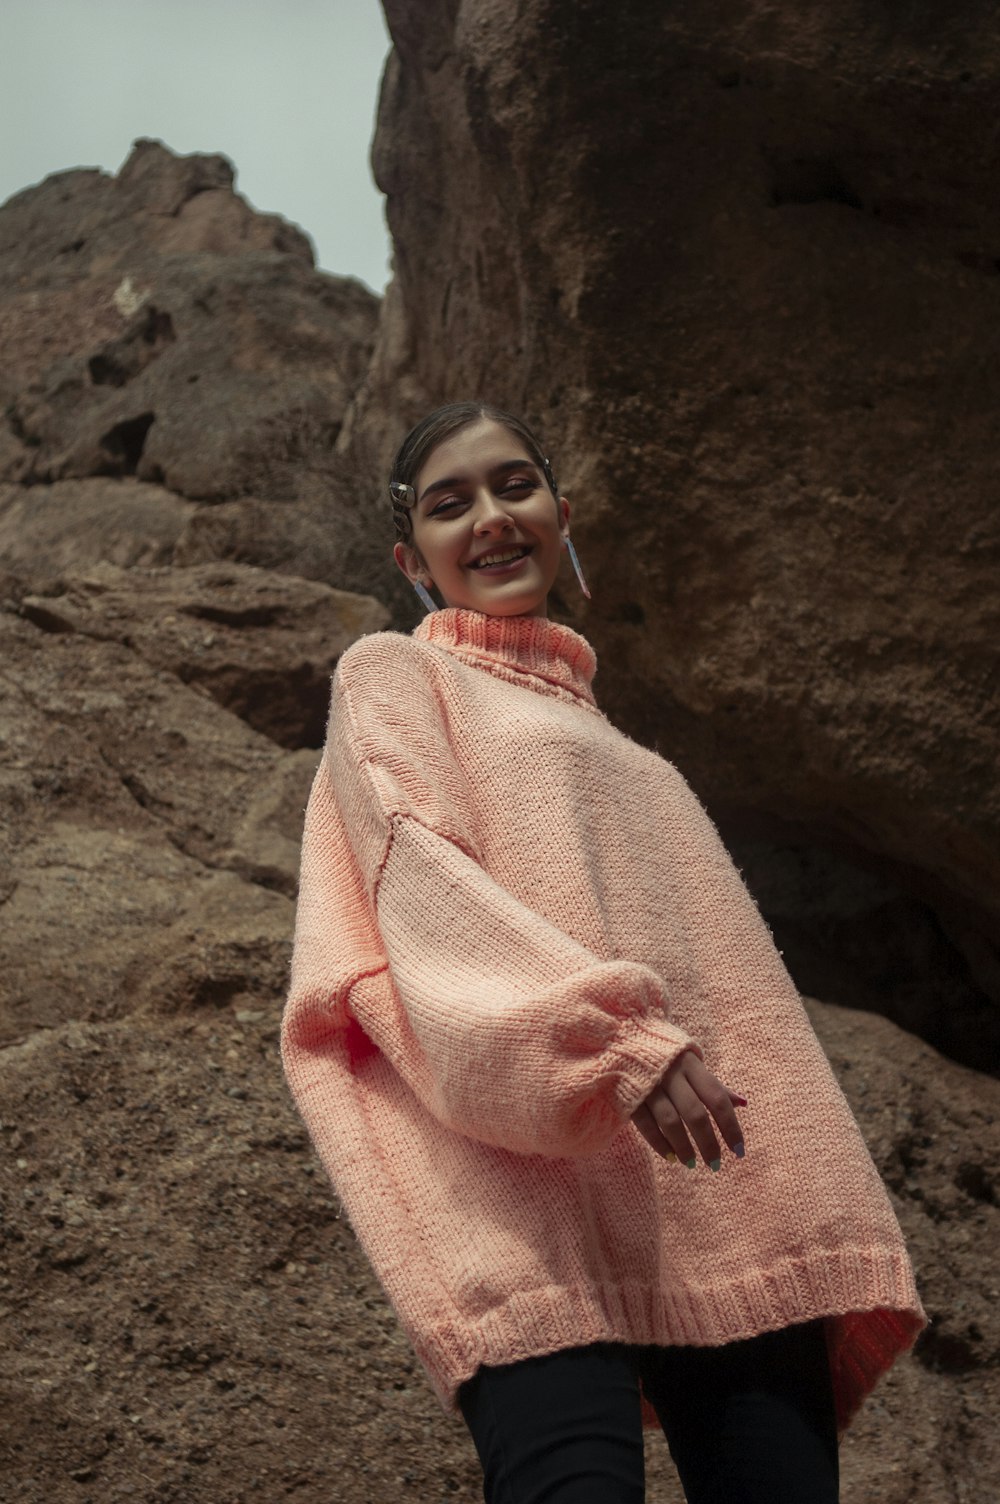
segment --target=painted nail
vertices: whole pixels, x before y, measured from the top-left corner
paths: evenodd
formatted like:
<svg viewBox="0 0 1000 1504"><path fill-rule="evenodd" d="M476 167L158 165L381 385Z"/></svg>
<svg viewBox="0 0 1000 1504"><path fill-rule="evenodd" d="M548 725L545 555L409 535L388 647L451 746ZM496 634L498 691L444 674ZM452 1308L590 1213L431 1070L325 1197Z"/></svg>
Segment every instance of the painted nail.
<svg viewBox="0 0 1000 1504"><path fill-rule="evenodd" d="M675 1153L670 1150L664 1157L667 1162L676 1161L677 1157Z"/></svg>
<svg viewBox="0 0 1000 1504"><path fill-rule="evenodd" d="M748 1105L748 1102L746 1098L742 1096L735 1096L733 1098L735 1105L742 1106Z"/></svg>
<svg viewBox="0 0 1000 1504"><path fill-rule="evenodd" d="M718 1172L721 1167L721 1160L717 1158L710 1161L710 1169L714 1172Z"/></svg>
<svg viewBox="0 0 1000 1504"><path fill-rule="evenodd" d="M696 1159L693 1157L685 1161L686 1167L690 1169L696 1169Z"/></svg>
<svg viewBox="0 0 1000 1504"><path fill-rule="evenodd" d="M745 1146L742 1140L740 1141L733 1146L733 1151L736 1156L741 1159L745 1156Z"/></svg>

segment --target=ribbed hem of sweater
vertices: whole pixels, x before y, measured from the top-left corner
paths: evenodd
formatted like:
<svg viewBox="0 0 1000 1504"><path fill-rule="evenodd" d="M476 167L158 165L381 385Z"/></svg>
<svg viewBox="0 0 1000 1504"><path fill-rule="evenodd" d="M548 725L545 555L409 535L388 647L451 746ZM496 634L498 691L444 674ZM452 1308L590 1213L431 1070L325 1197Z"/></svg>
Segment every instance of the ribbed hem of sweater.
<svg viewBox="0 0 1000 1504"><path fill-rule="evenodd" d="M430 643L493 670L501 663L517 674L527 674L568 691L593 706L595 701L591 686L597 667L596 653L585 638L570 628L547 618L524 615L496 616L465 608L448 607L426 615L410 635L416 640Z"/></svg>
<svg viewBox="0 0 1000 1504"><path fill-rule="evenodd" d="M444 1325L419 1339L410 1334L415 1351L444 1410L460 1417L456 1390L483 1364L499 1364L600 1341L639 1346L713 1346L746 1339L802 1321L825 1318L839 1433L843 1433L866 1396L903 1350L909 1349L926 1322L907 1257L903 1251L853 1248L786 1262L773 1269L747 1274L731 1284L692 1291L621 1282L573 1288L552 1287L518 1291L502 1306L487 1311L476 1324L466 1327ZM649 1428L659 1425L655 1412L643 1397L643 1426Z"/></svg>

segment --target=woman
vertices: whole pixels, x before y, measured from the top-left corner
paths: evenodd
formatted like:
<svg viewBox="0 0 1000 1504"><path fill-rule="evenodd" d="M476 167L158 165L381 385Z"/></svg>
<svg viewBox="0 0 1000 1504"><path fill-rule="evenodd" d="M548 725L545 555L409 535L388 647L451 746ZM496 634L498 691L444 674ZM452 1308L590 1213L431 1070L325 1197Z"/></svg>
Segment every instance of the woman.
<svg viewBox="0 0 1000 1504"><path fill-rule="evenodd" d="M394 557L430 610L413 634L375 633L357 640L337 664L326 745L307 809L290 994L282 1034L289 1085L350 1220L445 1410L467 1422L482 1462L486 1501L641 1501L644 1496L642 1428L662 1425L690 1504L824 1504L838 1498L837 1440L863 1398L926 1323L892 1206L771 938L705 811L674 767L610 726L593 699L596 659L586 639L546 615L564 545L588 594L569 536L570 508L534 435L517 419L481 404L455 404L430 415L403 441L389 481L398 534Z"/></svg>

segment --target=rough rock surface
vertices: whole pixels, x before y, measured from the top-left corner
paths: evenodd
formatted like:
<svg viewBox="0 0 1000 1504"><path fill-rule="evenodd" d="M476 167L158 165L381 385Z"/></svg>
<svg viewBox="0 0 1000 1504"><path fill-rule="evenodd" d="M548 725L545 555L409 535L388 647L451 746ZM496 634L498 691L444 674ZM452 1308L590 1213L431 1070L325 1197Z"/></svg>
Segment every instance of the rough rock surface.
<svg viewBox="0 0 1000 1504"><path fill-rule="evenodd" d="M525 0L512 20L505 0L385 1L395 48L385 76L373 158L397 251L374 360L338 442L378 472L407 423L436 402L479 394L538 421L574 510L573 527L594 600L584 604L567 567L559 615L588 634L603 662L597 687L614 720L679 763L730 837L775 887L789 868L811 870L811 901L785 916L801 957L800 982L832 1000L881 1005L969 1063L989 1068L1000 1052L998 686L995 667L1000 614L993 416L1000 401L1000 279L997 275L1000 63L994 7L982 0L930 29L916 10L889 26L856 0L794 14L748 0L717 10L641 4L628 10L576 0ZM870 961L851 982L823 931L824 900L840 940L849 927L843 888L864 892L850 948Z"/></svg>
<svg viewBox="0 0 1000 1504"><path fill-rule="evenodd" d="M74 633L102 642L117 642L135 649L145 663L175 674L183 683L205 687L215 700L283 747L321 747L329 708L330 676L341 653L357 637L387 624L386 610L369 597L354 596L317 583L233 563L224 562L186 568L122 569L104 562L83 575L67 573L40 593L21 596L20 615L51 634Z"/></svg>
<svg viewBox="0 0 1000 1504"><path fill-rule="evenodd" d="M28 578L42 579L102 560L125 567L133 565L164 565L172 561L196 506L162 487L128 477L117 479L91 478L30 487L16 484L0 485L0 558L6 568Z"/></svg>
<svg viewBox="0 0 1000 1504"><path fill-rule="evenodd" d="M57 506L79 521L84 554L72 562L166 563L187 522L195 535L182 562L229 556L352 588L364 576L374 544L365 540L369 501L334 448L345 409L370 359L380 301L359 282L315 271L310 243L300 230L275 216L256 214L233 190L233 168L220 156L177 157L159 142L140 141L117 176L82 170L55 175L9 200L0 214L0 409L0 542L14 533L17 557L60 548L45 520ZM108 549L138 491L112 482L132 478L172 493L172 507L156 488L137 531L161 541L135 558ZM248 508L253 521L234 549L203 515L215 502ZM273 513L289 513L284 529Z"/></svg>
<svg viewBox="0 0 1000 1504"><path fill-rule="evenodd" d="M0 843L0 1043L73 1018L115 1018L147 1010L172 1013L283 993L287 972L302 816L323 730L329 678L338 655L359 632L384 626L387 616L378 602L232 564L171 571L96 570L49 596L26 594L0 614L0 713L4 818Z"/></svg>
<svg viewBox="0 0 1000 1504"><path fill-rule="evenodd" d="M304 1504L384 1504L397 1499L474 1504L481 1496L478 1462L463 1424L444 1418L315 1162L281 1084L277 1054L278 999L264 986L240 1003L185 1014L66 1025L36 1035L0 1056L3 1155L0 1159L0 1196L6 1232L0 1277L9 1358L0 1385L0 1476L17 1504L116 1504L127 1499L203 1504L294 1498ZM841 1448L844 1504L989 1504L1000 1470L995 1422L1000 1331L993 1250L1000 1232L996 1187L1000 1086L946 1061L886 1021L811 1003L811 1013L892 1193L936 1327L917 1355L902 1360L868 1403ZM681 1494L661 1435L646 1438L649 1501L681 1504Z"/></svg>
<svg viewBox="0 0 1000 1504"><path fill-rule="evenodd" d="M379 304L358 282L317 273L306 236L275 216L257 215L231 191L233 171L223 157L175 157L157 142L139 142L118 176L81 171L57 175L7 202L0 237L0 278L7 291L0 304L0 327L5 353L0 392L7 414L1 463L3 478L31 484L77 476L133 474L194 499L223 499L248 492L253 482L287 465L289 447L328 449L339 428L338 419L367 362Z"/></svg>

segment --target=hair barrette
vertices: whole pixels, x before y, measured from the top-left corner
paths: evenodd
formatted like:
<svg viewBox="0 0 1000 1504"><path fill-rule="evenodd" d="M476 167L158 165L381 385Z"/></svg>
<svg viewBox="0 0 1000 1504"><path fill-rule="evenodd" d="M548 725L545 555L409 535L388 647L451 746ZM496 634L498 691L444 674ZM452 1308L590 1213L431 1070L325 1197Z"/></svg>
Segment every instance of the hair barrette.
<svg viewBox="0 0 1000 1504"><path fill-rule="evenodd" d="M394 502L410 509L415 503L415 491L412 485L398 481L389 481L389 488L390 494Z"/></svg>

